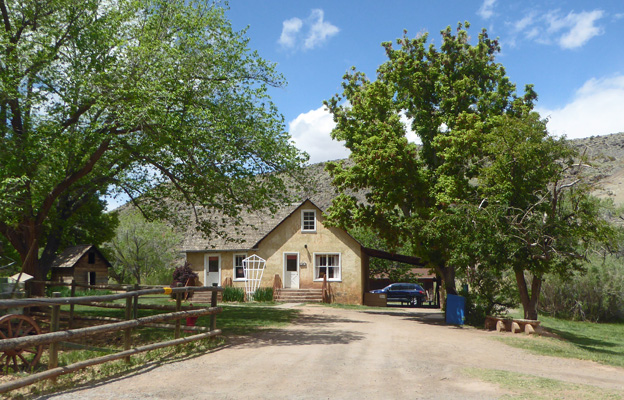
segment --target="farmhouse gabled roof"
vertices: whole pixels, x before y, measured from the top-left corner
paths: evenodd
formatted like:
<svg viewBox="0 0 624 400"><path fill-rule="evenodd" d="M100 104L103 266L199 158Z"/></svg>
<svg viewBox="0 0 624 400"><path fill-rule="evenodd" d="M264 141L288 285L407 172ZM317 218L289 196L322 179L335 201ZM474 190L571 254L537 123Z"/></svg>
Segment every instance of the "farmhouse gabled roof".
<svg viewBox="0 0 624 400"><path fill-rule="evenodd" d="M226 229L227 238L219 237L213 237L207 238L199 231L194 228L189 229L186 235L183 246L183 251L188 252L248 250L255 249L261 240L269 234L287 218L308 201L323 212L325 210L318 206L310 199L305 199L303 201L282 206L275 213L271 213L267 210L247 212L242 216L242 224L228 226Z"/></svg>
<svg viewBox="0 0 624 400"><path fill-rule="evenodd" d="M91 249L95 250L103 260L104 260L108 267L111 267L111 264L106 259L99 251L94 245L79 245L66 248L61 254L56 256L52 263L52 268L70 268L74 267L77 262Z"/></svg>

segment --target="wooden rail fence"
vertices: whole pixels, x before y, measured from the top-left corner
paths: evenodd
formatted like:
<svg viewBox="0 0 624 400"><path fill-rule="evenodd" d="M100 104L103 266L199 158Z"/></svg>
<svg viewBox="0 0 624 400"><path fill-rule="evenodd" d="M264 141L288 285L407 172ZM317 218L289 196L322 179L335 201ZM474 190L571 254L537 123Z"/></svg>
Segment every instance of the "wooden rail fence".
<svg viewBox="0 0 624 400"><path fill-rule="evenodd" d="M55 380L58 376L76 371L91 366L123 358L129 361L130 356L143 352L203 339L222 333L216 329L216 315L223 310L217 306L217 293L224 289L217 287L205 287L182 287L172 288L164 287L135 290L115 294L78 297L31 298L25 299L0 300L0 309L36 307L37 306L52 306L50 329L50 333L10 338L0 340L0 352L9 352L31 346L49 345L49 359L48 370L12 381L0 384L0 394L47 379ZM124 331L124 351L75 363L62 367L58 367L58 346L60 342L116 331ZM125 319L127 320L83 328L59 331L60 306L80 304L95 306L101 306L100 302L125 299ZM175 319L173 340L131 348L131 333L134 328L145 326L166 327L156 323ZM149 294L174 294L176 298L176 306L172 312L137 318L138 297ZM181 326L180 318L197 317L210 314L210 326L208 331L184 338L180 337ZM183 310L181 304L182 297L192 291L199 292L212 292L210 308L187 307ZM195 327L194 331L207 329ZM69 317L71 323L73 317L72 312Z"/></svg>

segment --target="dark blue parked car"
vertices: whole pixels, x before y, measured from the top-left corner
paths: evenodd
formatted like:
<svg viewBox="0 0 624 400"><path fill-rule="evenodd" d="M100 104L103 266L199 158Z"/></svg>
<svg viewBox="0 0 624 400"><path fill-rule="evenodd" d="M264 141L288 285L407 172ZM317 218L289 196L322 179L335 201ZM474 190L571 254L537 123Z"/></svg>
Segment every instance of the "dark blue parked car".
<svg viewBox="0 0 624 400"><path fill-rule="evenodd" d="M382 289L372 290L371 293L386 293L388 302L394 301L395 302L407 303L409 305L422 305L424 299L426 295L425 290L420 285L412 283L394 283Z"/></svg>

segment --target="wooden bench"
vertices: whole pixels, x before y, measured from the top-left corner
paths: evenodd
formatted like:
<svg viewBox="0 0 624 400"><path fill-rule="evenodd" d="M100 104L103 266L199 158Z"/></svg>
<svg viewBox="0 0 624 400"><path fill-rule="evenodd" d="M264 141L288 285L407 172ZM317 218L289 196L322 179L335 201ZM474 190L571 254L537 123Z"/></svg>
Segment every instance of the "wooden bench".
<svg viewBox="0 0 624 400"><path fill-rule="evenodd" d="M515 319L491 316L486 316L485 325L485 329L492 330L496 329L497 332L510 331L513 333L524 332L527 334L533 334L540 331L540 320Z"/></svg>

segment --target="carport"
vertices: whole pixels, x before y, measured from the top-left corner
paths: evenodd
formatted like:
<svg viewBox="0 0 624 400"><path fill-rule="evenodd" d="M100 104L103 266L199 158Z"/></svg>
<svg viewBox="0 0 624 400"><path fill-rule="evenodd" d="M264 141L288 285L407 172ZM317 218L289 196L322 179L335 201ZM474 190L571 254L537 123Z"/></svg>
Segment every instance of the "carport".
<svg viewBox="0 0 624 400"><path fill-rule="evenodd" d="M427 292L429 296L428 306L438 308L440 307L440 295L439 291L441 283L441 279L435 273L431 273L429 269L421 259L417 257L404 255L365 247L362 247L363 254L367 256L366 263L366 272L365 293L375 289L380 289L394 282L387 278L371 278L369 275L369 263L368 258L372 257L409 264L414 266L412 272L420 275L418 282Z"/></svg>

